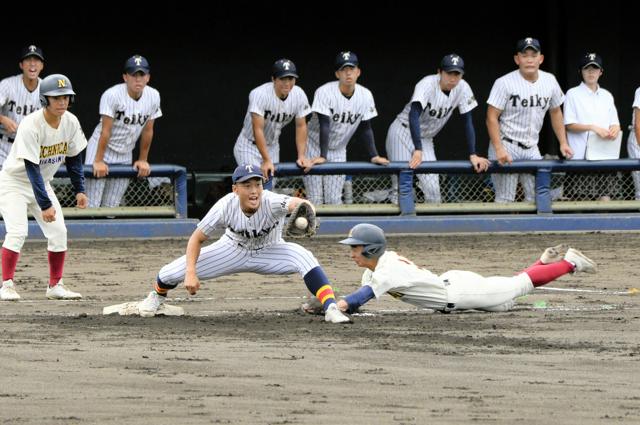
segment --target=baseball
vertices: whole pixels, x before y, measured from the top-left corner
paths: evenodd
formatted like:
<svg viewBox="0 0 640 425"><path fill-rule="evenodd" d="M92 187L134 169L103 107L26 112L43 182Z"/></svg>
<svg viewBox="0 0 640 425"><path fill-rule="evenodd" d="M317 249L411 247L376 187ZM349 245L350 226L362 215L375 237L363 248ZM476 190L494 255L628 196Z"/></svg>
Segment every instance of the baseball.
<svg viewBox="0 0 640 425"><path fill-rule="evenodd" d="M308 220L306 218L302 217L298 217L295 221L295 227L301 230L306 228L308 224Z"/></svg>

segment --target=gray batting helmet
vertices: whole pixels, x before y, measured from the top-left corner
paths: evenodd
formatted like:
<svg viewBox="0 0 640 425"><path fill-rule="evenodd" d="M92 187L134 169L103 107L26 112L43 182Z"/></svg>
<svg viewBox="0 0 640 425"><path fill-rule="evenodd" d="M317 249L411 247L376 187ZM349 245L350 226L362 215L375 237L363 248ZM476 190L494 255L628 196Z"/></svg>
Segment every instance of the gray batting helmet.
<svg viewBox="0 0 640 425"><path fill-rule="evenodd" d="M41 105L45 108L48 104L47 96L55 96L70 95L70 103L73 103L75 93L73 90L70 80L65 76L61 74L52 74L43 79L40 84L40 91L39 96Z"/></svg>
<svg viewBox="0 0 640 425"><path fill-rule="evenodd" d="M380 227L366 223L362 223L353 227L348 234L348 238L341 241L339 243L352 246L363 245L362 255L368 258L378 258L385 252L386 246L386 239L383 231Z"/></svg>

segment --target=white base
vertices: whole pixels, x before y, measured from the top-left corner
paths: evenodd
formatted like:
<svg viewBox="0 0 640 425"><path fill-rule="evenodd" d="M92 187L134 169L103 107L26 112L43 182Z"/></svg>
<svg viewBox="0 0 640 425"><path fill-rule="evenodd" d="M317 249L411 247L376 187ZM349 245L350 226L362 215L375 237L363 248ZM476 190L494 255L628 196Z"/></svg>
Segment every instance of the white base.
<svg viewBox="0 0 640 425"><path fill-rule="evenodd" d="M129 302L125 303L108 306L103 308L103 315L119 314L120 315L139 315L138 306L139 302ZM176 316L184 316L184 310L182 307L174 306L166 304L162 304L158 309L155 315Z"/></svg>

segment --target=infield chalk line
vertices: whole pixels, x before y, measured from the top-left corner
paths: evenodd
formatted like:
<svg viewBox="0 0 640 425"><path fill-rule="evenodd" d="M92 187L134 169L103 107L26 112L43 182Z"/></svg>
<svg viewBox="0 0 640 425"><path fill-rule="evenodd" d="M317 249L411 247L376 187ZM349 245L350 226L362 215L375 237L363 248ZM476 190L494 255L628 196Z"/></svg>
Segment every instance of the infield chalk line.
<svg viewBox="0 0 640 425"><path fill-rule="evenodd" d="M561 288L541 286L536 288L537 290L541 290L561 292L570 292L589 293L609 295L634 295L639 294L640 291L636 288L632 288L626 291L615 291L593 290L585 289L565 288Z"/></svg>

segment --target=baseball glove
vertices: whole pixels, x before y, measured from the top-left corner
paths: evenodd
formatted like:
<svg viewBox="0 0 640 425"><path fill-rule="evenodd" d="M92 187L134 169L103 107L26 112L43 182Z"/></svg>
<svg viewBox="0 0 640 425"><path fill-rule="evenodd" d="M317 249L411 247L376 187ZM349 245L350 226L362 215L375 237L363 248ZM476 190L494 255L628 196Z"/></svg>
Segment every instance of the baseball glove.
<svg viewBox="0 0 640 425"><path fill-rule="evenodd" d="M306 202L302 202L293 210L285 227L285 235L295 238L308 237L315 235L318 225L319 227L318 221L312 206ZM307 221L307 227L302 229L297 228L295 224L296 219L303 216Z"/></svg>

